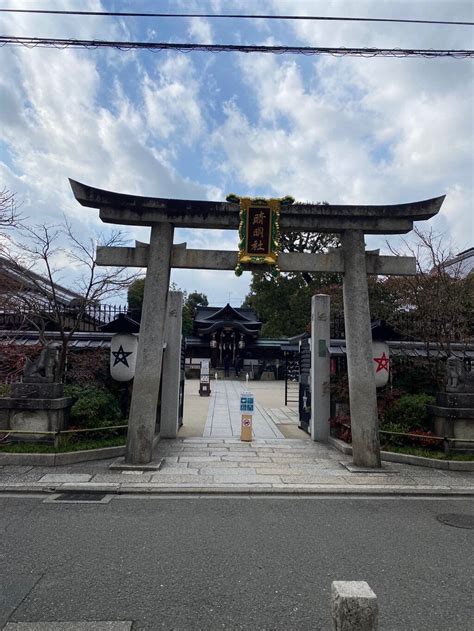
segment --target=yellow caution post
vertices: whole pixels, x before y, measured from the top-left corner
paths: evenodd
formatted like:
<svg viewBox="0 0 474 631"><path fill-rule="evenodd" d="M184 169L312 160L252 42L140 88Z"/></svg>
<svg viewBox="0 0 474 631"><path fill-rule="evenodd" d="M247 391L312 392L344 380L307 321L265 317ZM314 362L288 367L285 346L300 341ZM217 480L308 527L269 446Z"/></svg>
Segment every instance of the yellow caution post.
<svg viewBox="0 0 474 631"><path fill-rule="evenodd" d="M252 438L252 415L248 414L242 414L241 421L241 441L251 442Z"/></svg>

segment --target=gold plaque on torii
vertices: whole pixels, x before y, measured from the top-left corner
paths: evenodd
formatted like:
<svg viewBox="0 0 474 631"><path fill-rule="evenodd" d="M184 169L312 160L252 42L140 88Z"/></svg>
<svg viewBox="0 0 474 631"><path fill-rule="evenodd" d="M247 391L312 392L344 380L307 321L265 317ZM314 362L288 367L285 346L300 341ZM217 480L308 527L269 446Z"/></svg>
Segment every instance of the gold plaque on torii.
<svg viewBox="0 0 474 631"><path fill-rule="evenodd" d="M238 202L240 206L239 241L239 249L237 266L235 270L236 275L241 276L246 264L266 264L271 266L273 275L277 275L279 271L278 266L278 256L280 248L280 229L279 222L281 206L292 204L294 200L290 197L279 199L272 199L241 197L234 195L229 195L226 201Z"/></svg>

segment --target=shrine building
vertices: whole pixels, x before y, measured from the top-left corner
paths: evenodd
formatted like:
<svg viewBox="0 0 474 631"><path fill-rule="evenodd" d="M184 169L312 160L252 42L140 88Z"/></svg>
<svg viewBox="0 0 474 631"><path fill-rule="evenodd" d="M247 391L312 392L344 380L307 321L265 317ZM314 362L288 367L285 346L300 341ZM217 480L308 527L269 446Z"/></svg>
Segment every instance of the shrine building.
<svg viewBox="0 0 474 631"><path fill-rule="evenodd" d="M262 322L258 318L254 310L247 308L236 308L228 304L223 307L198 307L194 318L192 335L186 336L186 346L187 370L188 376L194 376L192 372L198 370L201 359L210 359L211 367L216 370L223 369L226 365L234 370L236 366L241 369L250 370L254 373L268 366L272 366L272 370L277 371L280 362L284 357L284 347L287 343L287 339L270 339L261 337Z"/></svg>

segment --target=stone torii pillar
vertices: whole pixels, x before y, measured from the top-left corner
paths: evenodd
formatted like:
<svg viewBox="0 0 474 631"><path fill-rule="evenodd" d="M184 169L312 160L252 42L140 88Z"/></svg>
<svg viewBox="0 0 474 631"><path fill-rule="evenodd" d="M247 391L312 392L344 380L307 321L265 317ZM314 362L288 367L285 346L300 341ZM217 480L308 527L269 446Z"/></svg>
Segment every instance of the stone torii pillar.
<svg viewBox="0 0 474 631"><path fill-rule="evenodd" d="M136 248L110 247L97 248L97 264L137 267L148 267L131 410L127 443L127 463L139 465L151 460L160 379L167 292L171 267L186 269L234 270L237 263L237 252L196 250L187 249L185 244L172 246L173 227L237 230L239 225L239 207L237 203L156 198L121 194L98 189L70 180L74 195L81 205L100 209L100 219L107 223L151 227L150 246L139 244ZM380 467L380 455L375 380L373 371L368 298L367 274L382 275L413 275L417 272L415 258L383 256L365 250L364 234L404 234L412 230L414 221L430 219L439 211L445 199L441 197L411 203L383 206L317 205L295 203L281 210L280 227L282 232L324 232L341 234L342 247L325 254L279 253L279 266L282 272L297 271L339 273L344 274L343 289L353 443L353 464L368 467Z"/></svg>
<svg viewBox="0 0 474 631"><path fill-rule="evenodd" d="M359 229L342 232L341 237L344 261L343 296L348 373L353 459L355 465L365 467L381 467L375 376L373 366L372 339L367 277L364 235Z"/></svg>
<svg viewBox="0 0 474 631"><path fill-rule="evenodd" d="M149 463L152 459L153 444L162 364L164 334L170 273L170 261L173 238L173 228L171 223L153 224L151 230L147 273L145 283L138 348L129 419L133 419L128 428L126 456L125 463L137 465Z"/></svg>

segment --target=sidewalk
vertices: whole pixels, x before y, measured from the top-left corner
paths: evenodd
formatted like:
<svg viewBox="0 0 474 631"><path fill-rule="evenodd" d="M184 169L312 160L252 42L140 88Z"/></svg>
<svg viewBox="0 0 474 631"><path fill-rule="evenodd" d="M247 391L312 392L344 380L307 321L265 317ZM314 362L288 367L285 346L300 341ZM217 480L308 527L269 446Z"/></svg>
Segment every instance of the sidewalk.
<svg viewBox="0 0 474 631"><path fill-rule="evenodd" d="M259 402L258 388L254 388L257 402L257 410L253 442L244 444L238 437L240 433L238 405L239 388L245 389L245 384L229 381L220 381L213 389L204 429L200 436L161 440L155 448L154 461L162 463L159 471L136 471L120 472L108 470L113 460L99 460L58 467L0 465L0 492L68 492L72 491L114 493L160 493L325 494L436 495L468 495L474 493L474 474L469 472L440 470L395 463L384 463L382 469L374 472L349 471L345 465L351 465L351 458L326 445L312 442L302 431L301 438L284 438L278 427L279 422L295 427L298 433L295 411L277 405L281 402L280 384L266 385Z"/></svg>

